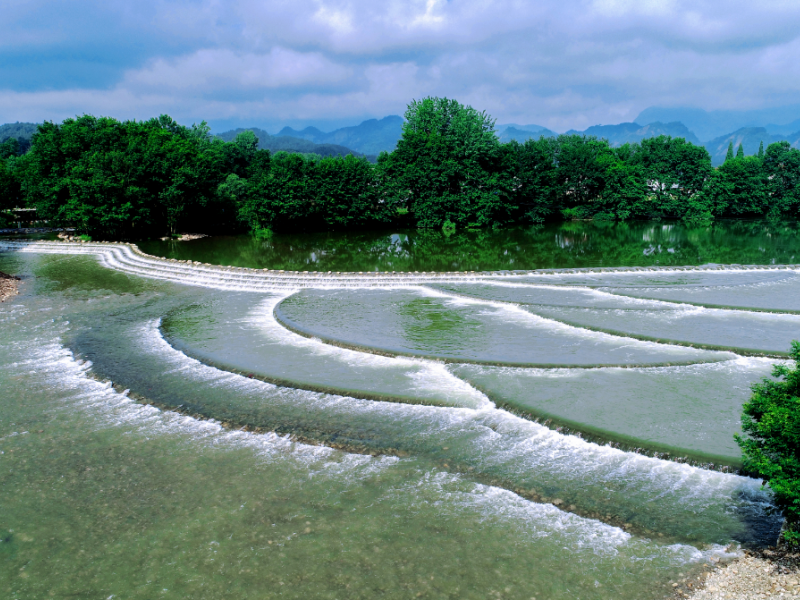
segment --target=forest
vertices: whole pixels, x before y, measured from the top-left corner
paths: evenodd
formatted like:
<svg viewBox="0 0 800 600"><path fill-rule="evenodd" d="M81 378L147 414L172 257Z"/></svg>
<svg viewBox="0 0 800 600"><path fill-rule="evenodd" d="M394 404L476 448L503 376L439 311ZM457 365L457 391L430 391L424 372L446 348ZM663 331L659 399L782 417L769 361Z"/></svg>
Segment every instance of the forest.
<svg viewBox="0 0 800 600"><path fill-rule="evenodd" d="M730 146L724 164L714 169L708 151L681 138L659 136L614 148L605 140L576 134L501 144L489 115L451 99L431 97L409 103L400 141L394 151L380 153L376 164L355 156L325 157L259 149L256 134L246 129L227 142L213 136L205 123L186 128L166 115L146 121L120 121L86 115L56 123L40 124L27 149L12 138L0 145L0 211L22 207L35 208L38 219L52 226L70 226L97 239L144 239L188 231L206 233L249 231L262 238L281 231L366 230L399 225L423 228L497 228L566 219L617 220L676 218L703 225L717 218L796 218L800 203L800 152L785 142L774 143L749 157Z"/></svg>

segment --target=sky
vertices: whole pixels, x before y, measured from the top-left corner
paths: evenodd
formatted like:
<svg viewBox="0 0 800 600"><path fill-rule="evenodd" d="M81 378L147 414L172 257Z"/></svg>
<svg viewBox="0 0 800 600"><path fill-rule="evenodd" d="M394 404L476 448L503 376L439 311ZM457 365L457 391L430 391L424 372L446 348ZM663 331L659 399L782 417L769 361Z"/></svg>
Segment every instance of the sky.
<svg viewBox="0 0 800 600"><path fill-rule="evenodd" d="M430 95L446 96L486 111L501 123L537 124L558 131L631 121L649 106L694 107L710 110L750 110L796 104L800 87L800 8L798 0L584 0L279 0L0 0L0 122L57 120L85 113L120 118L148 118L165 113L185 124L207 120L215 131L236 126L260 126L272 131L284 125L331 128L403 112L409 100Z"/></svg>

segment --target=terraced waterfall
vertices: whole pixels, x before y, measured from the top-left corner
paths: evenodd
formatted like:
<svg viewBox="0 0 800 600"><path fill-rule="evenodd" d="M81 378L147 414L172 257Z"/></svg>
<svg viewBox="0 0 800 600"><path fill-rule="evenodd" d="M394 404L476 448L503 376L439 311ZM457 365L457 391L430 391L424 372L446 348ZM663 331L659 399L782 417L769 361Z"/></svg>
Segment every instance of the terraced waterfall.
<svg viewBox="0 0 800 600"><path fill-rule="evenodd" d="M696 574L708 561L727 560L742 547L773 543L781 525L760 482L737 474L740 455L733 438L750 384L768 375L800 332L800 274L794 265L647 267L457 272L310 272L218 266L145 254L134 245L0 240L0 270L23 276L21 294L0 306L0 476L4 497L0 528L0 593L7 598L92 597L113 598L448 598L627 599L666 598L673 582Z"/></svg>

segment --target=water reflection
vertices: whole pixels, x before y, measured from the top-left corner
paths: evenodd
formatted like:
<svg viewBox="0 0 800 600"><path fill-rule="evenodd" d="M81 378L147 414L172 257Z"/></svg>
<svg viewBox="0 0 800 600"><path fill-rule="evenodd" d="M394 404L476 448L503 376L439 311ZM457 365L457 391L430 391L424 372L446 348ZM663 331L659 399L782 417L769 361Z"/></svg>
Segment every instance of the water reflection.
<svg viewBox="0 0 800 600"><path fill-rule="evenodd" d="M499 230L466 230L447 235L440 231L410 230L397 232L329 233L278 235L267 241L256 240L247 235L210 237L189 242L148 241L138 244L147 253L172 258L243 267L321 271L451 271L618 266L691 265L711 263L744 264L784 264L796 262L800 252L800 239L796 223L775 224L763 221L722 221L706 227L690 227L683 223L642 222L622 223L575 222Z"/></svg>

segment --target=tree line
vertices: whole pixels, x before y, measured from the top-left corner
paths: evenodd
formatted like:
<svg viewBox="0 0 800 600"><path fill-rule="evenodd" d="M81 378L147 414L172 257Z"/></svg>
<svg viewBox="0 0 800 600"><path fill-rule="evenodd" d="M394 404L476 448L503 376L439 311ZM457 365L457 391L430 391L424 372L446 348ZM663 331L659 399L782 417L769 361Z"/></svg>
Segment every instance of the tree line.
<svg viewBox="0 0 800 600"><path fill-rule="evenodd" d="M558 219L626 220L631 219L677 218L705 224L715 218L796 217L800 202L800 152L785 142L772 144L756 156L730 155L723 165L714 169L707 149L666 135L614 148L606 140L574 135L500 143L489 115L453 100L433 97L411 102L406 112L402 136L393 152L379 155L376 165L354 156L323 158L258 149L258 140L252 131L243 131L228 143L212 136L206 123L185 128L167 116L145 121L120 121L88 115L40 125L26 153L11 139L0 145L0 210L16 207L37 208L37 217L54 225L71 225L83 233L106 239L140 239L189 230L210 233L245 230L267 237L274 231L375 229L399 223L422 228L493 228Z"/></svg>

